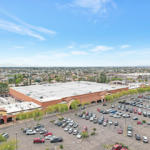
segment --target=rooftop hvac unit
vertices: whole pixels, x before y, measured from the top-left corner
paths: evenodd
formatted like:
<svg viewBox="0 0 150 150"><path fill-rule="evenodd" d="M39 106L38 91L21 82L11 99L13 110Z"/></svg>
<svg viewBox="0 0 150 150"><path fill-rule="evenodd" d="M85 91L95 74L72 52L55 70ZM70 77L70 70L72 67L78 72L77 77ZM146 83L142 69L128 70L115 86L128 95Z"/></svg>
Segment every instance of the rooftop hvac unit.
<svg viewBox="0 0 150 150"><path fill-rule="evenodd" d="M43 96L39 96L39 99L43 99Z"/></svg>
<svg viewBox="0 0 150 150"><path fill-rule="evenodd" d="M89 93L92 93L90 90Z"/></svg>
<svg viewBox="0 0 150 150"><path fill-rule="evenodd" d="M30 96L30 94L25 94L28 96Z"/></svg>

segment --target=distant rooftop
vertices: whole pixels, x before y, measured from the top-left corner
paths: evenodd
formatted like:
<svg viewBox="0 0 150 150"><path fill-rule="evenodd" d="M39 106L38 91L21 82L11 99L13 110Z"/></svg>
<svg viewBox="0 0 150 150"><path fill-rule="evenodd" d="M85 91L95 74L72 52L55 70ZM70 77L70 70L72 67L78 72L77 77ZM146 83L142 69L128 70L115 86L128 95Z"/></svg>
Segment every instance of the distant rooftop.
<svg viewBox="0 0 150 150"><path fill-rule="evenodd" d="M83 81L79 81L75 82L59 83L53 84L35 85L31 86L17 87L13 87L11 88L17 91L35 99L41 102L57 100L62 98L67 97L78 95L80 95L84 94L97 92L102 91L113 90L122 88L126 88L128 86L120 85L113 85L100 83Z"/></svg>
<svg viewBox="0 0 150 150"><path fill-rule="evenodd" d="M23 102L21 103L17 103L6 105L4 105L0 106L0 109L5 109L7 112L7 114L15 112L19 112L25 110L33 109L37 108L41 108L42 107L36 104L37 103L29 102Z"/></svg>

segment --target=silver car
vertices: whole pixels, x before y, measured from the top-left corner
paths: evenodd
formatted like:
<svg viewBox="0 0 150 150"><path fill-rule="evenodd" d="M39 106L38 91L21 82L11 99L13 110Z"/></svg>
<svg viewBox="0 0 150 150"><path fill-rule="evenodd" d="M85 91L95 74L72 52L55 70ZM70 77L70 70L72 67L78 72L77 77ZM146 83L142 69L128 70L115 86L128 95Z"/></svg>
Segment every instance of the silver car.
<svg viewBox="0 0 150 150"><path fill-rule="evenodd" d="M36 134L36 131L34 130L28 130L26 133L26 135L31 135Z"/></svg>
<svg viewBox="0 0 150 150"><path fill-rule="evenodd" d="M73 131L73 135L77 135L78 134L78 130L76 129Z"/></svg>
<svg viewBox="0 0 150 150"><path fill-rule="evenodd" d="M94 118L92 117L91 116L90 121L93 121Z"/></svg>
<svg viewBox="0 0 150 150"><path fill-rule="evenodd" d="M103 122L103 126L107 126L107 122Z"/></svg>
<svg viewBox="0 0 150 150"><path fill-rule="evenodd" d="M68 131L70 128L70 126L66 126L64 129L64 131Z"/></svg>

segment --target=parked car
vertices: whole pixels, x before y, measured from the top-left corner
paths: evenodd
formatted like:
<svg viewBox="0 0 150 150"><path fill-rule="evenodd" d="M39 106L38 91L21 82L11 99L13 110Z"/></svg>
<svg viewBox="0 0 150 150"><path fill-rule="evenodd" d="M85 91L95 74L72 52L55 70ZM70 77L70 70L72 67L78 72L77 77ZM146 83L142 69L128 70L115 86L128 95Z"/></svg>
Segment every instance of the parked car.
<svg viewBox="0 0 150 150"><path fill-rule="evenodd" d="M65 122L69 119L65 118L64 117L63 122Z"/></svg>
<svg viewBox="0 0 150 150"><path fill-rule="evenodd" d="M103 122L103 126L107 126L107 122Z"/></svg>
<svg viewBox="0 0 150 150"><path fill-rule="evenodd" d="M51 141L49 142L53 143L58 142L62 142L63 140L63 138L61 137L55 137L49 140Z"/></svg>
<svg viewBox="0 0 150 150"><path fill-rule="evenodd" d="M87 127L85 126L82 131L82 132L87 131Z"/></svg>
<svg viewBox="0 0 150 150"><path fill-rule="evenodd" d="M92 122L94 118L92 116L90 119L91 123Z"/></svg>
<svg viewBox="0 0 150 150"><path fill-rule="evenodd" d="M127 134L130 138L132 136L132 132L130 131L128 131Z"/></svg>
<svg viewBox="0 0 150 150"><path fill-rule="evenodd" d="M114 108L116 106L113 105L110 107Z"/></svg>
<svg viewBox="0 0 150 150"><path fill-rule="evenodd" d="M98 121L98 119L96 118L94 118L93 122L95 125Z"/></svg>
<svg viewBox="0 0 150 150"><path fill-rule="evenodd" d="M109 111L103 111L103 114L109 114Z"/></svg>
<svg viewBox="0 0 150 150"><path fill-rule="evenodd" d="M77 135L78 134L78 130L76 129L73 131L73 135Z"/></svg>
<svg viewBox="0 0 150 150"><path fill-rule="evenodd" d="M85 115L87 116L89 113L90 112L86 112Z"/></svg>
<svg viewBox="0 0 150 150"><path fill-rule="evenodd" d="M113 150L129 150L127 148L123 148L122 145L117 144L113 146L112 149Z"/></svg>
<svg viewBox="0 0 150 150"><path fill-rule="evenodd" d="M122 128L119 128L118 130L118 134L122 134L123 132Z"/></svg>
<svg viewBox="0 0 150 150"><path fill-rule="evenodd" d="M70 122L69 125L71 127L75 124L72 122Z"/></svg>
<svg viewBox="0 0 150 150"><path fill-rule="evenodd" d="M31 130L31 128L24 128L23 131L23 133L26 133L27 130Z"/></svg>
<svg viewBox="0 0 150 150"><path fill-rule="evenodd" d="M140 135L139 134L135 134L135 138L136 140L140 140Z"/></svg>
<svg viewBox="0 0 150 150"><path fill-rule="evenodd" d="M80 119L83 115L82 112L81 114L79 114Z"/></svg>
<svg viewBox="0 0 150 150"><path fill-rule="evenodd" d="M147 122L148 125L150 125L150 122Z"/></svg>
<svg viewBox="0 0 150 150"><path fill-rule="evenodd" d="M85 109L84 105L82 108L81 106L81 110Z"/></svg>
<svg viewBox="0 0 150 150"><path fill-rule="evenodd" d="M96 114L93 114L93 118L96 118Z"/></svg>
<svg viewBox="0 0 150 150"><path fill-rule="evenodd" d="M85 119L86 116L83 114L82 119Z"/></svg>
<svg viewBox="0 0 150 150"><path fill-rule="evenodd" d="M132 131L132 126L130 125L128 125L127 129L128 131Z"/></svg>
<svg viewBox="0 0 150 150"><path fill-rule="evenodd" d="M100 110L101 109L97 108L97 111L100 112Z"/></svg>
<svg viewBox="0 0 150 150"><path fill-rule="evenodd" d="M41 127L39 128L37 128L36 131L39 132L45 130L45 128Z"/></svg>
<svg viewBox="0 0 150 150"><path fill-rule="evenodd" d="M44 130L40 132L40 134L44 134L48 132L48 130Z"/></svg>
<svg viewBox="0 0 150 150"><path fill-rule="evenodd" d="M52 135L52 133L50 132L48 132L44 134L44 137L50 135Z"/></svg>
<svg viewBox="0 0 150 150"><path fill-rule="evenodd" d="M113 124L116 126L118 126L118 122L117 121Z"/></svg>
<svg viewBox="0 0 150 150"><path fill-rule="evenodd" d="M59 121L60 120L56 120L54 123L54 125L57 125Z"/></svg>
<svg viewBox="0 0 150 150"><path fill-rule="evenodd" d="M66 122L62 124L62 128L66 127L67 126L67 122Z"/></svg>
<svg viewBox="0 0 150 150"><path fill-rule="evenodd" d="M64 129L64 131L68 131L70 128L70 126L66 126Z"/></svg>
<svg viewBox="0 0 150 150"><path fill-rule="evenodd" d="M45 136L46 141L47 140L50 140L56 136L52 135L47 135L49 136Z"/></svg>
<svg viewBox="0 0 150 150"><path fill-rule="evenodd" d="M113 123L113 121L111 120L109 120L109 124L112 125Z"/></svg>
<svg viewBox="0 0 150 150"><path fill-rule="evenodd" d="M138 118L137 117L133 117L133 120L138 120Z"/></svg>
<svg viewBox="0 0 150 150"><path fill-rule="evenodd" d="M139 121L137 121L137 124L143 124L143 122Z"/></svg>
<svg viewBox="0 0 150 150"><path fill-rule="evenodd" d="M143 136L143 141L144 143L148 143L148 138L145 136Z"/></svg>
<svg viewBox="0 0 150 150"><path fill-rule="evenodd" d="M34 127L34 129L41 128L41 127L44 128L44 125L38 125Z"/></svg>
<svg viewBox="0 0 150 150"><path fill-rule="evenodd" d="M86 116L85 119L88 120L90 119L90 116Z"/></svg>
<svg viewBox="0 0 150 150"><path fill-rule="evenodd" d="M59 122L58 121L57 126L61 126L63 123L64 122Z"/></svg>
<svg viewBox="0 0 150 150"><path fill-rule="evenodd" d="M100 120L99 119L98 124L102 124L103 122L104 121Z"/></svg>
<svg viewBox="0 0 150 150"><path fill-rule="evenodd" d="M26 135L32 135L36 134L36 131L34 130L27 130L26 133Z"/></svg>
<svg viewBox="0 0 150 150"><path fill-rule="evenodd" d="M98 112L103 113L104 110L101 110Z"/></svg>
<svg viewBox="0 0 150 150"><path fill-rule="evenodd" d="M92 113L90 111L88 115L90 117L92 117Z"/></svg>
<svg viewBox="0 0 150 150"><path fill-rule="evenodd" d="M110 117L113 117L115 115L112 113L110 113Z"/></svg>
<svg viewBox="0 0 150 150"><path fill-rule="evenodd" d="M107 106L107 104L105 103L103 103L103 106Z"/></svg>
<svg viewBox="0 0 150 150"><path fill-rule="evenodd" d="M45 143L45 140L41 138L35 138L33 141L33 143Z"/></svg>
<svg viewBox="0 0 150 150"><path fill-rule="evenodd" d="M82 137L81 133L83 132L78 132L77 137L79 139L83 138Z"/></svg>
<svg viewBox="0 0 150 150"><path fill-rule="evenodd" d="M5 139L9 138L9 134L7 133L2 133L1 135L5 138L7 138Z"/></svg>
<svg viewBox="0 0 150 150"><path fill-rule="evenodd" d="M73 127L75 128L78 127L78 123L74 123Z"/></svg>
<svg viewBox="0 0 150 150"><path fill-rule="evenodd" d="M73 128L70 128L68 131L69 135L70 134L73 132Z"/></svg>
<svg viewBox="0 0 150 150"><path fill-rule="evenodd" d="M104 118L102 115L100 119L101 120L102 120L103 122Z"/></svg>
<svg viewBox="0 0 150 150"><path fill-rule="evenodd" d="M113 117L116 118L121 118L121 116L116 114L115 113Z"/></svg>
<svg viewBox="0 0 150 150"><path fill-rule="evenodd" d="M134 113L137 113L137 109L134 109Z"/></svg>

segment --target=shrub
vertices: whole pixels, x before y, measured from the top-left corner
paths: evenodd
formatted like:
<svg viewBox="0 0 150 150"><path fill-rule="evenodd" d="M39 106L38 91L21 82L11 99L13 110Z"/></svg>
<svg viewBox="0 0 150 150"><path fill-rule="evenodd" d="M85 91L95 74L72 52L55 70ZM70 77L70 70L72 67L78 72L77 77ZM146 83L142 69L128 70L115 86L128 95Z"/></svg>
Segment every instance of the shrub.
<svg viewBox="0 0 150 150"><path fill-rule="evenodd" d="M21 130L24 130L24 128L21 128Z"/></svg>
<svg viewBox="0 0 150 150"><path fill-rule="evenodd" d="M3 142L7 140L6 138L1 135L0 136L0 142Z"/></svg>
<svg viewBox="0 0 150 150"><path fill-rule="evenodd" d="M74 115L77 116L77 114Z"/></svg>
<svg viewBox="0 0 150 150"><path fill-rule="evenodd" d="M96 132L91 132L90 136L91 134L91 136L96 134L94 133Z"/></svg>
<svg viewBox="0 0 150 150"><path fill-rule="evenodd" d="M59 120L63 120L65 118L60 117L62 118L59 118Z"/></svg>
<svg viewBox="0 0 150 150"><path fill-rule="evenodd" d="M49 121L52 123L56 120L51 120L53 121Z"/></svg>
<svg viewBox="0 0 150 150"><path fill-rule="evenodd" d="M83 111L83 115L84 114L87 112Z"/></svg>
<svg viewBox="0 0 150 150"><path fill-rule="evenodd" d="M81 134L83 138L88 138L89 136L89 135L87 131L83 131Z"/></svg>
<svg viewBox="0 0 150 150"><path fill-rule="evenodd" d="M63 145L60 145L60 149L63 149Z"/></svg>
<svg viewBox="0 0 150 150"><path fill-rule="evenodd" d="M96 128L91 129L95 132L96 130Z"/></svg>
<svg viewBox="0 0 150 150"><path fill-rule="evenodd" d="M40 125L42 124L38 124L36 125Z"/></svg>
<svg viewBox="0 0 150 150"><path fill-rule="evenodd" d="M146 123L146 120L141 121L144 123Z"/></svg>

